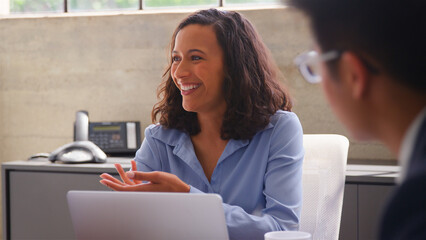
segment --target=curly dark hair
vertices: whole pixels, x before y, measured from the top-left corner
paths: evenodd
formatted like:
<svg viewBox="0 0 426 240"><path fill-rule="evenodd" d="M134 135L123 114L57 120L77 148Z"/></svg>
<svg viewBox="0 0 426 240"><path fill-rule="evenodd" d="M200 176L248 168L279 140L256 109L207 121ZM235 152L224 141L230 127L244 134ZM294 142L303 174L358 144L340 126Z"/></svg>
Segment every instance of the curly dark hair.
<svg viewBox="0 0 426 240"><path fill-rule="evenodd" d="M291 111L292 104L288 93L280 84L278 77L278 70L268 50L250 22L237 12L209 9L199 11L189 16L180 23L173 34L170 46L172 52L174 48L176 36L180 30L189 25L194 24L213 26L218 42L224 53L224 65L225 77L223 85L223 90L227 108L223 120L221 132L221 139L250 139L260 130L264 129L270 121L270 117L279 109ZM182 97L179 89L175 86L170 72L172 60L170 55L170 62L163 76L163 83L159 86L157 94L160 100L154 107L152 111L152 121L156 122L158 114L160 116L159 123L164 127L182 130L193 136L201 132L197 117L197 113L185 111L182 105Z"/></svg>

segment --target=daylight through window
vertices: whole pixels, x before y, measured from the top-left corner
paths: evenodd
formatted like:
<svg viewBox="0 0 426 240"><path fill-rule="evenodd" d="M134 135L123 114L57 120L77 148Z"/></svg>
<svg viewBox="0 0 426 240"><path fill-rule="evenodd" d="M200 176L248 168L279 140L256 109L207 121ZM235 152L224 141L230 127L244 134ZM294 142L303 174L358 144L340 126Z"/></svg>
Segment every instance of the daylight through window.
<svg viewBox="0 0 426 240"><path fill-rule="evenodd" d="M225 6L248 5L246 4L253 5L278 4L280 0L9 0L10 12L11 14L34 13L50 13L73 12L107 11L112 10L131 10L154 9L179 8L202 7L220 7Z"/></svg>

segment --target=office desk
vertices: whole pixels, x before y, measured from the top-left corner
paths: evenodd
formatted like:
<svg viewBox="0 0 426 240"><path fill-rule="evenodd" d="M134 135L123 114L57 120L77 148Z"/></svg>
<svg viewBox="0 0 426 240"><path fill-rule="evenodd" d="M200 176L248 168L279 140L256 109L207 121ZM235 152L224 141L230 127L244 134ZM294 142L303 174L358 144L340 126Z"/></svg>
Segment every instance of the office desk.
<svg viewBox="0 0 426 240"><path fill-rule="evenodd" d="M339 239L348 240L370 240L377 239L377 231L382 209L395 186L395 181L398 176L399 166L371 165L348 165L347 167L341 225Z"/></svg>
<svg viewBox="0 0 426 240"><path fill-rule="evenodd" d="M105 172L118 177L113 163L121 163L125 169L130 169L130 159L116 158L109 158L105 164L54 164L44 161L28 161L8 162L2 164L2 193L3 215L3 239L74 239L74 235L70 216L68 210L66 194L69 190L110 190L98 182L100 179L99 175Z"/></svg>
<svg viewBox="0 0 426 240"><path fill-rule="evenodd" d="M73 165L57 164L46 162L28 161L8 162L2 164L3 235L3 239L73 239L74 237L65 194L70 190L110 190L99 183L99 175L105 172L117 176L113 163L121 163L125 169L130 169L130 159L110 158L106 164L77 164ZM381 208L387 196L394 186L394 180L398 171L398 167L391 166L349 165L347 170L340 239L372 239L376 232L377 219Z"/></svg>

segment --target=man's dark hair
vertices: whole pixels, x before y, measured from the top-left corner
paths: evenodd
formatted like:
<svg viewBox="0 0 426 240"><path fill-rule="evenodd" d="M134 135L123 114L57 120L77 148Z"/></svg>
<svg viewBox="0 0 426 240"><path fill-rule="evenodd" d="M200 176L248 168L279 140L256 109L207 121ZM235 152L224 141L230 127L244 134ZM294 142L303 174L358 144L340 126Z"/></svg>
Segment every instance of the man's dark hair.
<svg viewBox="0 0 426 240"><path fill-rule="evenodd" d="M377 65L378 70L390 75L397 81L406 86L421 93L426 93L426 12L426 0L290 0L285 2L299 9L306 13L310 19L313 32L319 45L323 52L331 50L351 51L361 58L371 58Z"/></svg>
<svg viewBox="0 0 426 240"><path fill-rule="evenodd" d="M224 53L224 65L225 77L222 90L227 106L222 125L221 134L222 139L250 139L260 130L266 127L272 115L279 109L290 111L292 106L289 95L280 85L278 78L278 71L268 50L252 25L248 20L236 12L213 9L198 11L184 19L177 27L172 37L170 54L174 47L176 35L185 27L192 24L198 24L213 27L219 44ZM200 132L200 128L197 117L197 113L185 111L182 106L182 97L179 89L175 86L170 72L172 61L170 56L168 68L163 76L163 82L158 91L159 101L154 107L152 113L152 119L154 123L159 115L159 124L167 128L173 128L185 131L190 135L194 135Z"/></svg>

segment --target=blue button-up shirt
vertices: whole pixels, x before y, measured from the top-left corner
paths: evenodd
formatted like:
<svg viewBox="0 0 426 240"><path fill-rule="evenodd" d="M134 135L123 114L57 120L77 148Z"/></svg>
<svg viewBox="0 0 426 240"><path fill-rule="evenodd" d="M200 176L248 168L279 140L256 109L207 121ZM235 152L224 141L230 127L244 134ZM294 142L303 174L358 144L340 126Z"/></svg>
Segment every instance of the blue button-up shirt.
<svg viewBox="0 0 426 240"><path fill-rule="evenodd" d="M304 156L302 127L296 115L292 112L278 111L271 118L267 127L258 133L250 140L229 140L216 166L209 182L197 157L190 137L187 133L174 129L166 129L159 125L150 125L145 131L145 138L141 147L136 154L137 167L139 171L165 171L176 175L182 180L191 186L190 193L216 193L221 195L229 234L231 239L263 239L265 232L283 230L297 230L299 226L300 213L302 202L302 161Z"/></svg>

